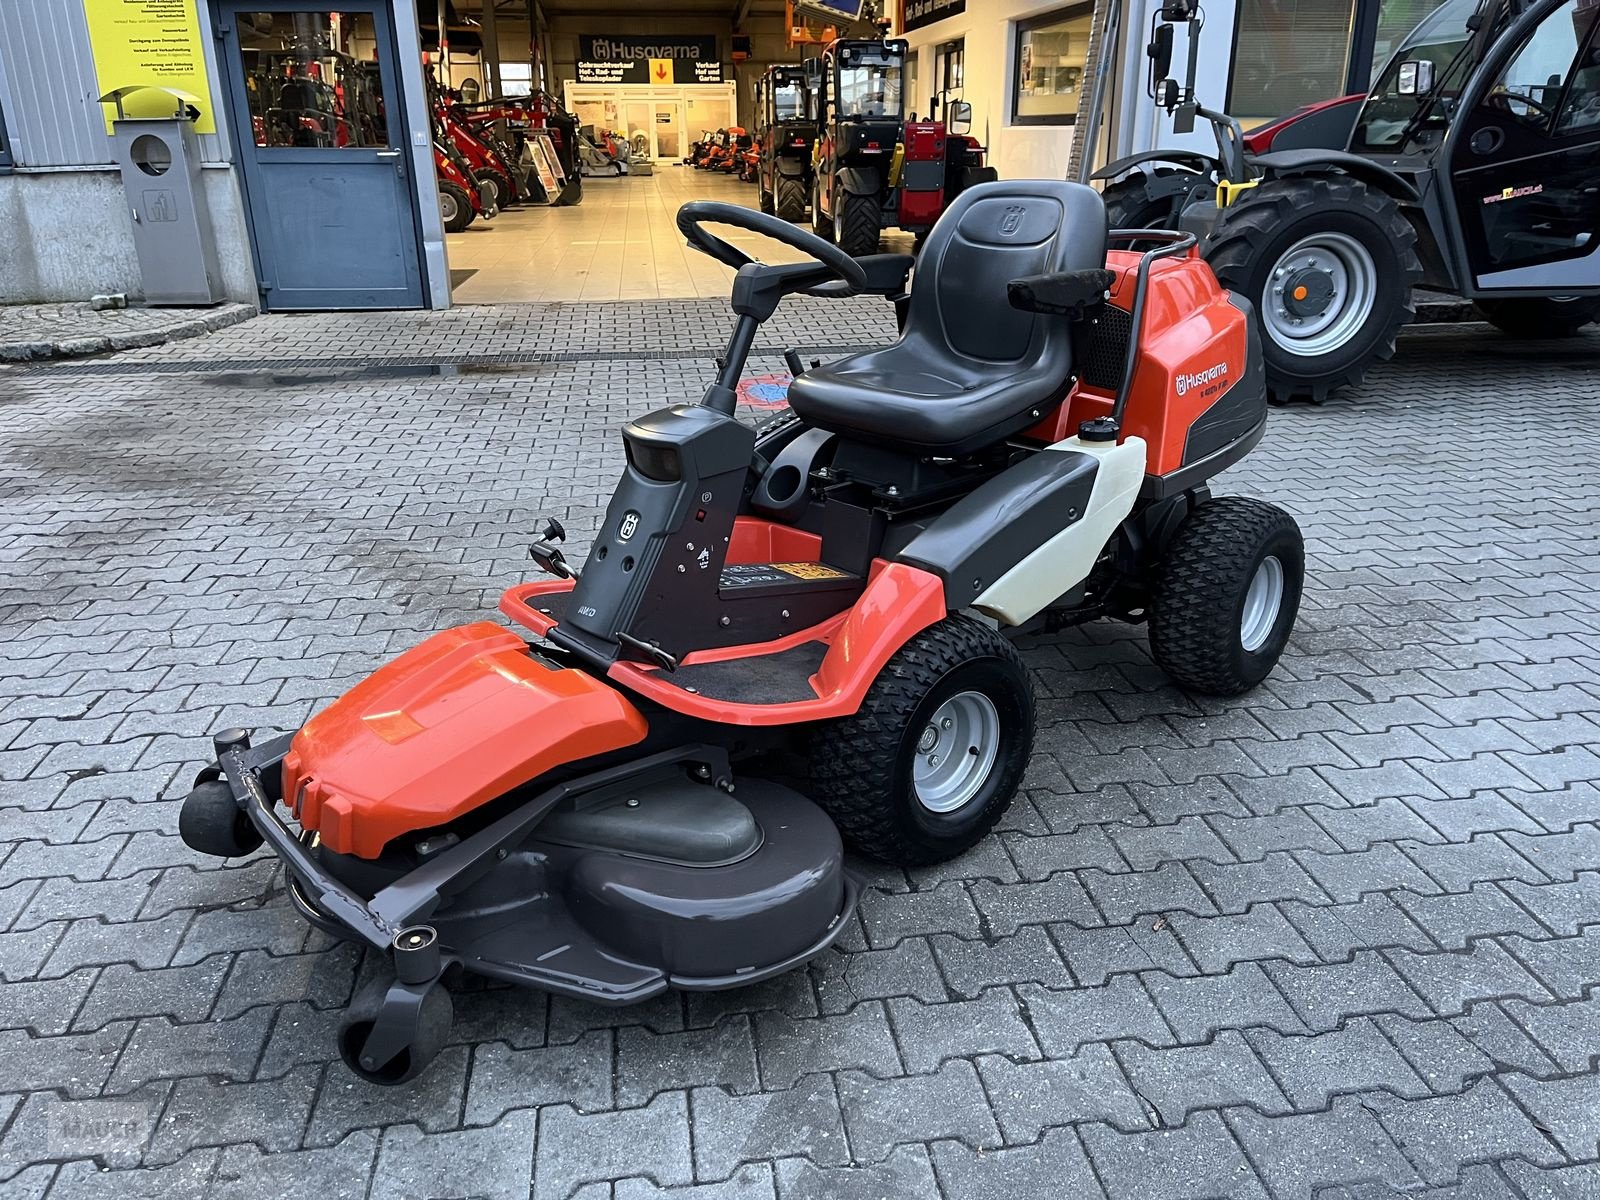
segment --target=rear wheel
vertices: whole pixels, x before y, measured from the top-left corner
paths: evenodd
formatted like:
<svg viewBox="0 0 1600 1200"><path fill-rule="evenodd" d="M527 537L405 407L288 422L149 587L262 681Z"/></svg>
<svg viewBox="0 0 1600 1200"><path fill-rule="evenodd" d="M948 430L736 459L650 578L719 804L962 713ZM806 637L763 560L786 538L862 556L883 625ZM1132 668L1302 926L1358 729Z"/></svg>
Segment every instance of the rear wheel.
<svg viewBox="0 0 1600 1200"><path fill-rule="evenodd" d="M1159 564L1150 602L1149 635L1152 657L1181 687L1207 694L1232 697L1261 683L1280 659L1293 627L1303 587L1304 550L1301 532L1291 515L1264 501L1240 497L1223 497L1204 501L1177 528Z"/></svg>
<svg viewBox="0 0 1600 1200"><path fill-rule="evenodd" d="M802 179L780 175L776 180L775 213L779 218L794 223L801 223L806 217L806 189Z"/></svg>
<svg viewBox="0 0 1600 1200"><path fill-rule="evenodd" d="M1592 297L1526 298L1477 301L1476 307L1485 319L1508 335L1520 338L1552 338L1573 336L1589 324L1600 320L1600 298Z"/></svg>
<svg viewBox="0 0 1600 1200"><path fill-rule="evenodd" d="M1168 229L1176 228L1175 201L1180 198L1169 196L1152 199L1148 192L1149 180L1144 174L1138 173L1105 186L1102 193L1110 229L1141 229L1145 228ZM1155 168L1154 176L1159 179L1177 174L1176 168ZM1198 182L1199 176L1193 178Z"/></svg>
<svg viewBox="0 0 1600 1200"><path fill-rule="evenodd" d="M841 249L853 257L864 257L877 253L881 234L881 207L876 196L866 196L846 193L840 196L835 213L836 239Z"/></svg>
<svg viewBox="0 0 1600 1200"><path fill-rule="evenodd" d="M445 230L450 233L461 232L470 225L475 216L470 197L464 188L448 180L441 180L438 185L440 198L441 215Z"/></svg>
<svg viewBox="0 0 1600 1200"><path fill-rule="evenodd" d="M854 715L827 724L815 735L811 750L811 794L832 816L847 841L859 851L896 865L926 864L952 858L979 842L1011 805L1031 753L1035 721L1033 694L1023 664L1009 641L986 624L955 614L912 637L885 666Z"/></svg>
<svg viewBox="0 0 1600 1200"><path fill-rule="evenodd" d="M1398 331L1415 316L1410 286L1422 276L1414 230L1390 197L1352 179L1334 175L1267 180L1222 213L1205 255L1223 286L1248 298L1255 307L1264 333L1262 341L1269 392L1278 402L1302 396L1320 403L1335 388L1360 381L1373 363L1393 357Z"/></svg>

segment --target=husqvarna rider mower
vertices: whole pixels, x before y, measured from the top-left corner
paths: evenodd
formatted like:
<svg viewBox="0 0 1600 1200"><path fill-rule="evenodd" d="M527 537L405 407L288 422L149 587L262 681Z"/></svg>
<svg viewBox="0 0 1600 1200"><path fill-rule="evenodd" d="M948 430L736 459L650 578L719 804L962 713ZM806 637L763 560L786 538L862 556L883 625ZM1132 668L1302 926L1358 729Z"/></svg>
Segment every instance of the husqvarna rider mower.
<svg viewBox="0 0 1600 1200"><path fill-rule="evenodd" d="M1225 696L1248 690L1270 672L1288 640L1301 593L1302 541L1292 517L1261 501L1209 497L1206 480L1250 451L1267 420L1260 353L1245 303L1221 290L1187 234L1140 232L1149 253L1111 250L1099 195L1072 182L1003 181L966 190L932 230L907 295L910 255L853 257L786 221L727 204L688 203L677 220L692 245L737 270L731 302L738 322L705 395L634 419L621 430L626 465L580 576L564 561L554 520L531 551L549 577L510 588L500 607L522 632L485 622L442 631L385 666L292 734L253 744L243 730L223 731L181 814L182 835L198 851L237 857L267 842L284 863L293 901L310 923L385 954L385 976L353 1002L340 1035L343 1058L363 1077L397 1083L419 1072L445 1040L452 1004L440 981L454 968L610 1004L640 1001L666 989L728 989L796 967L835 941L857 901L840 842L897 865L942 861L977 843L1013 801L1034 741L1034 703L1025 666L1002 631L1032 621L1147 620L1153 657L1184 687ZM792 351L791 411L759 432L735 418L736 387L757 331L786 295L842 296L876 292L900 304L904 332L893 346L803 370ZM716 223L760 233L809 256L802 263L762 265L707 230Z"/></svg>

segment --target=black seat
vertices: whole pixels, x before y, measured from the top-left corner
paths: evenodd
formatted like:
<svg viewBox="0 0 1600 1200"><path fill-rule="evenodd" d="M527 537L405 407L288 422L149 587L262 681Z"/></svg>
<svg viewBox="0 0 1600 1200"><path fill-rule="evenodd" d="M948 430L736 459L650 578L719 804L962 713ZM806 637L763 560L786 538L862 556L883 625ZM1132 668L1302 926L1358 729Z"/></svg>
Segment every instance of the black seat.
<svg viewBox="0 0 1600 1200"><path fill-rule="evenodd" d="M884 349L855 355L804 372L788 388L792 410L811 425L846 436L902 443L921 451L956 456L981 449L1033 423L1035 409L1057 397L1072 368L1070 326L1061 319L1011 308L1006 283L1028 275L1104 268L1107 246L1107 219L1099 193L1083 185L1048 179L985 183L965 191L935 224L918 261L905 328L898 342Z"/></svg>

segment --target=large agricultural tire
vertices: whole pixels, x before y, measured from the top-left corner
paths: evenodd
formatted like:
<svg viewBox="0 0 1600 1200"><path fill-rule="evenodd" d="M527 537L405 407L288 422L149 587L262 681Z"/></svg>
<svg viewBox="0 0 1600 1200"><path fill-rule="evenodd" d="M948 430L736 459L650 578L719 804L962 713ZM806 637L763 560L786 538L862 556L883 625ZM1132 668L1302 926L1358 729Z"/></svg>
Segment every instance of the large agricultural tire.
<svg viewBox="0 0 1600 1200"><path fill-rule="evenodd" d="M788 176L779 176L776 181L776 196L775 213L780 219L794 223L804 222L806 214L806 187L801 179Z"/></svg>
<svg viewBox="0 0 1600 1200"><path fill-rule="evenodd" d="M1169 196L1152 198L1148 191L1148 180L1145 174L1138 172L1106 185L1102 192L1109 229L1177 229L1175 207L1182 197ZM1154 175L1159 178L1177 174L1176 168L1161 167L1154 170ZM1199 175L1194 175L1195 181L1199 182Z"/></svg>
<svg viewBox="0 0 1600 1200"><path fill-rule="evenodd" d="M465 230L475 218L476 214L473 208L471 198L464 188L448 180L440 180L438 185L441 201L441 216L447 233L456 233Z"/></svg>
<svg viewBox="0 0 1600 1200"><path fill-rule="evenodd" d="M1024 665L1010 642L995 630L966 616L952 615L911 638L885 665L855 714L824 725L813 738L811 749L811 795L830 815L851 847L886 862L904 867L943 861L964 852L982 839L1011 805L1030 757L1035 727L1034 699Z"/></svg>
<svg viewBox="0 0 1600 1200"><path fill-rule="evenodd" d="M1203 253L1223 286L1250 300L1260 322L1269 395L1279 403L1300 397L1321 403L1336 388L1359 382L1374 363L1393 357L1398 333L1415 315L1411 289L1423 272L1416 250L1416 233L1389 195L1344 176L1304 176L1269 180L1250 190L1222 213Z"/></svg>
<svg viewBox="0 0 1600 1200"><path fill-rule="evenodd" d="M1162 557L1152 589L1148 631L1152 658L1174 681L1188 690L1216 696L1235 696L1259 684L1278 663L1292 631L1303 589L1304 549L1302 534L1292 516L1276 506L1248 497L1222 497L1204 501L1177 528Z"/></svg>
<svg viewBox="0 0 1600 1200"><path fill-rule="evenodd" d="M1600 297L1575 297L1564 299L1535 297L1477 301L1476 306L1484 318L1509 336L1530 339L1571 337L1589 324L1600 321Z"/></svg>
<svg viewBox="0 0 1600 1200"><path fill-rule="evenodd" d="M881 206L877 197L845 193L839 197L839 206L835 213L837 241L841 249L853 257L865 257L878 253L881 233Z"/></svg>

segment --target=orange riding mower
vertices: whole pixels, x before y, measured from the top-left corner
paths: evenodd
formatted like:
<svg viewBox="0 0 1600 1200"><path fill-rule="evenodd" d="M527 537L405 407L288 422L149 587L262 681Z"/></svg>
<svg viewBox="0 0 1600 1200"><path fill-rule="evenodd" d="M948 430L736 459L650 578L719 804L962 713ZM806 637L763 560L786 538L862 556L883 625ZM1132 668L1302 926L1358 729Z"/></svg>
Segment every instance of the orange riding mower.
<svg viewBox="0 0 1600 1200"><path fill-rule="evenodd" d="M902 866L947 860L979 842L1013 803L1033 747L1036 701L1012 631L1106 619L1148 625L1151 655L1183 687L1218 696L1244 693L1272 671L1291 634L1301 593L1304 549L1295 520L1269 503L1208 494L1207 479L1248 454L1268 420L1260 351L1247 305L1220 288L1186 233L1109 233L1099 194L1071 182L1010 180L966 189L933 229L909 289L910 255L852 256L787 221L734 205L695 201L680 209L677 226L693 246L736 270L730 307L737 318L717 375L701 395L632 419L620 430L625 465L581 572L563 556L564 529L550 519L530 549L545 578L510 587L500 605L513 627L486 621L442 631L383 667L294 732L255 738L241 728L222 731L180 814L184 841L204 853L236 858L266 844L284 862L290 900L314 926L381 952L386 969L352 1001L338 1036L344 1061L366 1079L397 1083L416 1075L445 1043L452 1016L448 984L462 971L616 1005L675 989L720 989L756 982L804 963L841 935L858 897L844 847ZM758 330L788 294L844 298L864 292L895 302L904 327L893 345L805 369L791 350L790 409L758 429L736 416L737 386ZM711 230L716 225L764 235L805 256L799 263L760 264Z"/></svg>

